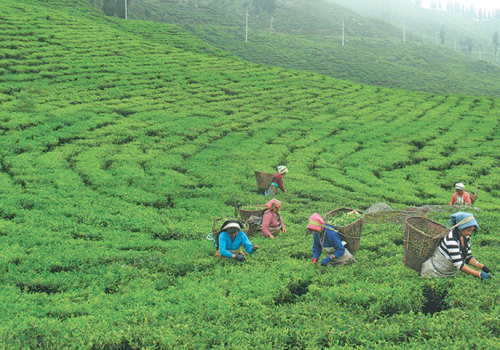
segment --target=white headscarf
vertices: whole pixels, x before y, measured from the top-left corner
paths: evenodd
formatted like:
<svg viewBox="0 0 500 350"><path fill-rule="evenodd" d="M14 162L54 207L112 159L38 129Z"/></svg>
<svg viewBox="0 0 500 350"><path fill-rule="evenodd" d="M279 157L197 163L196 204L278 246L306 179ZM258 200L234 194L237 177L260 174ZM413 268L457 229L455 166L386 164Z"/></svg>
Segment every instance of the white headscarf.
<svg viewBox="0 0 500 350"><path fill-rule="evenodd" d="M283 165L281 165L277 167L278 172L281 174L286 174L288 171L287 167Z"/></svg>

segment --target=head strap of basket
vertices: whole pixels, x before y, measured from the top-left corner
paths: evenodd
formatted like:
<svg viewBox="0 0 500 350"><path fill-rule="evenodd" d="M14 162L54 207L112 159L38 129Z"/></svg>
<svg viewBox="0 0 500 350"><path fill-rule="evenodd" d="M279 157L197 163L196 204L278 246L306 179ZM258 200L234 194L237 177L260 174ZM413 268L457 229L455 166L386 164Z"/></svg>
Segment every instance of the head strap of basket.
<svg viewBox="0 0 500 350"><path fill-rule="evenodd" d="M465 189L465 185L462 183L456 183L455 185L455 189L459 190L463 190Z"/></svg>
<svg viewBox="0 0 500 350"><path fill-rule="evenodd" d="M476 220L473 215L473 214L465 212L456 212L450 216L450 221L449 219L448 227L451 226L450 229L453 230L453 229L458 227L459 230L462 230L466 228L475 226L479 230L480 228Z"/></svg>
<svg viewBox="0 0 500 350"><path fill-rule="evenodd" d="M325 222L321 216L316 211L314 214L310 216L307 227L307 229L310 229L316 231L322 231L322 230L325 226Z"/></svg>
<svg viewBox="0 0 500 350"><path fill-rule="evenodd" d="M273 199L269 201L266 205L267 209L270 210L274 209L275 208L280 208L282 203L278 200L274 198Z"/></svg>
<svg viewBox="0 0 500 350"><path fill-rule="evenodd" d="M288 168L286 167L287 166L281 165L277 167L277 170L279 174L286 174L288 172Z"/></svg>

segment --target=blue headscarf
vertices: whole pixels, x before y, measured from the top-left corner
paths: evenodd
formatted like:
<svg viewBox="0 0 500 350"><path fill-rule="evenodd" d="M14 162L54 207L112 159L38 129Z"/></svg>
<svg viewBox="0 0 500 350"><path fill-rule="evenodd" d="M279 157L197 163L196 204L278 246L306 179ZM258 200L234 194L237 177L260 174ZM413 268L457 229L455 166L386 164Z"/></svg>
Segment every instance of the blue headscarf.
<svg viewBox="0 0 500 350"><path fill-rule="evenodd" d="M473 216L473 214L465 212L456 212L450 216L450 221L449 219L448 227L453 227L460 223L463 220L467 218L472 217L472 219L471 220L460 225L458 227L459 231L469 227L475 226L479 230L480 228L477 222Z"/></svg>

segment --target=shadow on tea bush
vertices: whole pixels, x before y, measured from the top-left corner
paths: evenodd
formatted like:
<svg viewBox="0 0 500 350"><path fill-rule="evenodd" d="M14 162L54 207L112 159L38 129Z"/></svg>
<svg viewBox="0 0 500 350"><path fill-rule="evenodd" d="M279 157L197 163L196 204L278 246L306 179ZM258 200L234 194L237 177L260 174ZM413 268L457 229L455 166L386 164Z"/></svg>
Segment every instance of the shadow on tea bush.
<svg viewBox="0 0 500 350"><path fill-rule="evenodd" d="M445 299L448 293L446 289L430 285L425 285L423 288L424 305L422 307L422 313L427 314L433 315L449 308L448 304L446 303Z"/></svg>

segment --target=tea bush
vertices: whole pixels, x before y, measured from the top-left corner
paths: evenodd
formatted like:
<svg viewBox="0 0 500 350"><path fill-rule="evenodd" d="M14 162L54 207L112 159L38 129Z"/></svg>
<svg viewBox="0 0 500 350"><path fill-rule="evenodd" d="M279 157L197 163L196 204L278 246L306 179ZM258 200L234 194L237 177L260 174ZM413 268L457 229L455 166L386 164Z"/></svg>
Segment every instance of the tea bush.
<svg viewBox="0 0 500 350"><path fill-rule="evenodd" d="M343 206L363 210L382 200L397 210L413 205L448 204L456 181L463 181L470 190L480 187L477 217L482 229L473 235L473 253L495 272L499 262L494 250L500 242L495 232L499 225L496 167L498 163L498 102L493 98L438 95L386 89L337 80L317 74L249 63L214 48L173 25L111 19L91 7L90 2L7 0L1 10L0 95L0 260L0 348L29 348L122 349L155 348L271 348L388 347L399 348L447 347L452 340L457 347L498 348L498 291L496 279L486 283L462 274L451 280L425 281L403 265L403 231L400 224L381 222L366 223L355 264L333 270L311 265L312 237L305 233L308 216L316 211L322 214ZM235 202L241 206L263 204L269 199L258 193L253 170L272 172L282 163L291 170L285 177L286 193L278 192L288 233L271 240L256 235L250 239L261 248L244 263L214 257L213 244L205 239L215 218L234 216ZM443 224L447 222L449 212L428 215Z"/></svg>

